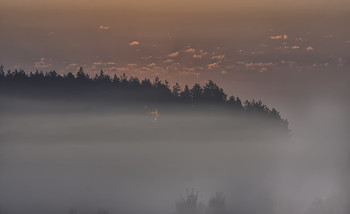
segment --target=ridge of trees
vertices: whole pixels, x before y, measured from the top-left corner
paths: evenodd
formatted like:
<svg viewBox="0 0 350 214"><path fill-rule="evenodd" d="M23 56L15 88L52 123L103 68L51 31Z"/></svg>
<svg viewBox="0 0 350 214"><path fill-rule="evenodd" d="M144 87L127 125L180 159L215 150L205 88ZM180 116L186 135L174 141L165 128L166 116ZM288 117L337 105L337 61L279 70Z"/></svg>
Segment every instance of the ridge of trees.
<svg viewBox="0 0 350 214"><path fill-rule="evenodd" d="M106 74L102 70L92 78L80 67L76 75L70 72L61 76L55 71L44 72L38 71L27 73L23 69L13 71L9 70L6 73L3 66L0 66L0 89L7 92L26 91L27 93L31 90L36 92L43 91L53 91L57 93L69 92L72 93L77 92L84 93L100 91L104 91L104 95L110 98L117 94L121 95L131 92L138 95L133 98L140 101L146 100L185 103L194 105L207 104L217 104L224 105L232 109L249 113L255 113L277 121L282 126L288 130L288 121L282 118L279 112L275 108L270 109L260 101L251 100L247 100L243 102L239 97L229 96L217 84L210 80L203 86L196 84L191 88L186 84L183 90L178 83L171 87L168 81L161 81L157 76L153 82L147 78L141 80L136 77L127 77L125 73L120 76L116 74L112 77ZM129 99L125 94L124 99Z"/></svg>

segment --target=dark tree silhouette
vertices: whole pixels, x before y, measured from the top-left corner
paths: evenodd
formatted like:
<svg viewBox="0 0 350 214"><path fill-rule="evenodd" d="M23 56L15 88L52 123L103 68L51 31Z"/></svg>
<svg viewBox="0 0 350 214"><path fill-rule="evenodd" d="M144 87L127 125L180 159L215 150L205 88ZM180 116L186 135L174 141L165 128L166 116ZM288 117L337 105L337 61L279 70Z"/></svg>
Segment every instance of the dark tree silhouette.
<svg viewBox="0 0 350 214"><path fill-rule="evenodd" d="M203 96L203 91L202 87L198 84L195 84L190 91L191 97L193 102L196 103L200 102L202 100Z"/></svg>
<svg viewBox="0 0 350 214"><path fill-rule="evenodd" d="M189 104L192 106L204 106L210 104L225 107L233 111L239 111L251 114L257 114L265 117L277 124L288 132L288 121L282 118L279 112L275 108L270 109L260 101L250 101L246 100L243 105L239 97L230 96L228 100L222 88L210 80L203 87L198 84L194 84L190 90L187 84L182 91L180 86L177 82L171 89L167 81L162 82L158 76L153 82L146 78L141 81L136 77L132 77L128 78L124 72L121 76L114 75L113 78L105 74L102 70L92 78L80 67L75 76L72 72L62 75L54 71L45 72L37 70L28 74L21 70L17 70L4 72L4 67L0 65L0 93L4 95L37 96L42 97L53 98L82 99L107 100L120 102L125 101L152 102L175 102L179 104Z"/></svg>
<svg viewBox="0 0 350 214"><path fill-rule="evenodd" d="M191 102L192 98L191 97L191 93L189 89L188 85L185 85L184 89L181 93L180 91L180 97L183 102L187 103Z"/></svg>
<svg viewBox="0 0 350 214"><path fill-rule="evenodd" d="M174 87L173 85L173 89L172 92L174 96L179 97L180 96L181 88L179 84L178 83L175 83Z"/></svg>
<svg viewBox="0 0 350 214"><path fill-rule="evenodd" d="M226 101L227 96L224 92L223 89L218 86L211 80L209 80L204 87L203 92L203 98L205 102L217 103L221 103Z"/></svg>
<svg viewBox="0 0 350 214"><path fill-rule="evenodd" d="M233 109L238 110L242 110L243 108L242 103L239 97L230 96L228 102L227 102Z"/></svg>

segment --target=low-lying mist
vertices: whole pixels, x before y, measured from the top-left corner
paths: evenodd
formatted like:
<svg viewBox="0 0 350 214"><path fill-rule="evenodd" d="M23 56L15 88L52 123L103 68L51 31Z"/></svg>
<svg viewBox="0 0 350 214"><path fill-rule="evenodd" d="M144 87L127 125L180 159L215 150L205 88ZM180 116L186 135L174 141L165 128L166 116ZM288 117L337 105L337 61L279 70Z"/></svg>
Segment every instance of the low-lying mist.
<svg viewBox="0 0 350 214"><path fill-rule="evenodd" d="M27 99L0 99L0 213L105 213L177 213L176 202L186 195L186 189L199 190L198 202L208 205L210 198L220 191L224 194L227 212L238 214L252 213L267 214L293 214L348 213L349 173L349 156L345 128L347 123L340 115L325 116L334 111L333 106L313 112L313 120L304 119L310 123L301 124L288 134L280 130L266 119L255 115L233 114L217 107L193 108L189 105L162 105L158 106L146 103L131 103L122 106L75 101L68 102Z"/></svg>

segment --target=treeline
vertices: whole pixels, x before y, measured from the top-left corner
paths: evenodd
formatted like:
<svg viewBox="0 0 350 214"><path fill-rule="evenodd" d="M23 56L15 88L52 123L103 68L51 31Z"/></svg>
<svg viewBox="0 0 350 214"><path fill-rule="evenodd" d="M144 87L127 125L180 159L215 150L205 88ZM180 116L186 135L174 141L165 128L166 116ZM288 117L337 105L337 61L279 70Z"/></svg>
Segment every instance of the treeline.
<svg viewBox="0 0 350 214"><path fill-rule="evenodd" d="M70 72L66 74L61 75L54 71L45 72L39 71L27 73L23 70L5 71L3 66L0 66L0 86L1 92L7 94L28 95L39 96L44 94L47 97L83 98L106 99L112 99L118 102L125 101L160 102L173 102L181 104L190 104L196 106L203 106L209 104L221 105L237 111L259 114L275 120L283 127L288 128L288 124L287 120L281 117L279 112L275 108L270 109L260 101L244 101L243 103L239 97L229 96L216 84L210 80L203 86L196 84L191 88L187 85L182 89L178 83L171 87L167 81L161 81L157 76L153 82L147 78L141 80L136 77L127 77L125 73L120 76L116 75L112 76L106 75L102 70L93 77L89 76L81 66L76 75Z"/></svg>

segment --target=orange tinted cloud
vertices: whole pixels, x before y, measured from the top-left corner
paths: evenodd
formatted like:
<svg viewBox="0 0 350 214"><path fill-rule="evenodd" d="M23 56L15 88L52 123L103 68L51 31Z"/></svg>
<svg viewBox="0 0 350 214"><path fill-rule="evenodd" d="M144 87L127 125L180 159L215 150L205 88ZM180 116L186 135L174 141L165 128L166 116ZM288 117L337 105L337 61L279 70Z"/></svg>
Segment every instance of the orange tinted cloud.
<svg viewBox="0 0 350 214"><path fill-rule="evenodd" d="M172 53L171 53L167 56L172 57L177 57L179 54L179 52L174 52Z"/></svg>
<svg viewBox="0 0 350 214"><path fill-rule="evenodd" d="M129 46L136 46L140 44L141 43L137 41L133 41L129 43Z"/></svg>
<svg viewBox="0 0 350 214"><path fill-rule="evenodd" d="M313 51L315 49L311 46L309 46L305 49L308 51Z"/></svg>
<svg viewBox="0 0 350 214"><path fill-rule="evenodd" d="M100 25L98 29L103 30L109 30L110 28L110 26Z"/></svg>
<svg viewBox="0 0 350 214"><path fill-rule="evenodd" d="M195 53L195 49L193 48L190 48L184 51L187 53Z"/></svg>

